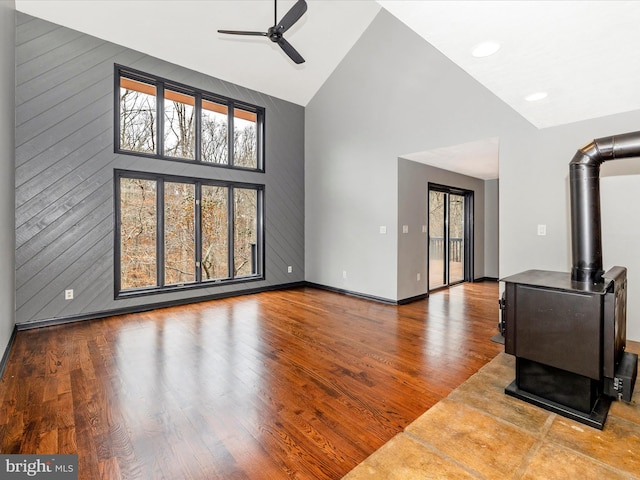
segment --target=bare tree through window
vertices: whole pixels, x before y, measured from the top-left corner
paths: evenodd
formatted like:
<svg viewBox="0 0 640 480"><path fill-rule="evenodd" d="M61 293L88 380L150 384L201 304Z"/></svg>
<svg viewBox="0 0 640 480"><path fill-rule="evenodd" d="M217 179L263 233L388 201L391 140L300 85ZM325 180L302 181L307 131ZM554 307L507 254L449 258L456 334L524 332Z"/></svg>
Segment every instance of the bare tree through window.
<svg viewBox="0 0 640 480"><path fill-rule="evenodd" d="M257 168L258 163L257 150L257 117L255 113L245 111L239 109L235 109L234 122L234 165L249 168Z"/></svg>
<svg viewBox="0 0 640 480"><path fill-rule="evenodd" d="M195 281L195 184L164 182L164 233L165 267L165 285L181 284Z"/></svg>
<svg viewBox="0 0 640 480"><path fill-rule="evenodd" d="M124 290L192 284L201 281L219 281L260 275L259 260L261 253L259 242L260 188L208 184L198 181L180 182L171 177L165 180L160 177L156 180L121 176L119 180L120 264L120 289ZM159 241L164 248L158 250ZM158 279L160 270L165 273ZM163 225L163 230L158 230L158 225ZM198 276L198 264L202 274ZM164 193L158 198L159 190Z"/></svg>
<svg viewBox="0 0 640 480"><path fill-rule="evenodd" d="M121 77L120 98L120 133L119 140L121 149L144 153L155 153L156 149L156 86L123 77Z"/></svg>
<svg viewBox="0 0 640 480"><path fill-rule="evenodd" d="M228 109L226 105L222 105L208 100L202 100L202 140L201 153L203 162L218 164L228 164L229 161L228 156L229 145L228 138Z"/></svg>
<svg viewBox="0 0 640 480"><path fill-rule="evenodd" d="M168 156L186 159L195 159L195 97L170 90L165 90L164 113L164 154Z"/></svg>
<svg viewBox="0 0 640 480"><path fill-rule="evenodd" d="M464 280L465 244L465 196L437 190L429 190L429 288L432 289Z"/></svg>
<svg viewBox="0 0 640 480"><path fill-rule="evenodd" d="M229 277L228 261L229 257L228 246L229 223L228 214L228 202L229 188L220 186L202 185L202 192L202 267L202 280L220 279Z"/></svg>
<svg viewBox="0 0 640 480"><path fill-rule="evenodd" d="M148 154L167 159L193 160L198 162L250 169L260 169L261 157L259 152L261 129L262 109L215 97L205 92L198 92L188 87L178 86L160 79L151 80L146 76L132 72L122 72L120 76L118 134L118 148L122 151ZM198 119L195 112L200 112Z"/></svg>
<svg viewBox="0 0 640 480"><path fill-rule="evenodd" d="M157 234L156 193L156 182L152 180L147 180L131 178L120 178L120 241L121 259L120 257L121 289L127 289L153 286L157 285L156 274L156 238Z"/></svg>
<svg viewBox="0 0 640 480"><path fill-rule="evenodd" d="M254 189L248 189L236 188L234 191L234 272L235 276L244 276L253 274L255 255L255 250L257 242L257 191Z"/></svg>
<svg viewBox="0 0 640 480"><path fill-rule="evenodd" d="M121 291L141 289L152 290L210 281L220 282L261 275L262 248L260 244L262 223L262 187L207 176L208 180L200 178L185 178L157 173L145 173L136 178L132 172L117 173L119 246L118 269L120 273L119 286ZM118 66L116 96L119 111L116 117L117 144L115 149L120 153L142 154L166 160L191 160L196 163L254 170L262 168L264 109L247 104Z"/></svg>

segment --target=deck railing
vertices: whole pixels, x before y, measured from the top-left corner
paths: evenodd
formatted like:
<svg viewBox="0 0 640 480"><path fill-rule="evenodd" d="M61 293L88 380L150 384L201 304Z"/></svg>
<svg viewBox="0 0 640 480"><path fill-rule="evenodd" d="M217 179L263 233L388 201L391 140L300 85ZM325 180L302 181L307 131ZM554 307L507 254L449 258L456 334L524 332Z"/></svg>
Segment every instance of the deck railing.
<svg viewBox="0 0 640 480"><path fill-rule="evenodd" d="M462 262L464 255L464 245L463 238L449 238L449 262ZM430 256L432 260L444 258L445 239L442 237L430 237L429 244L429 248Z"/></svg>

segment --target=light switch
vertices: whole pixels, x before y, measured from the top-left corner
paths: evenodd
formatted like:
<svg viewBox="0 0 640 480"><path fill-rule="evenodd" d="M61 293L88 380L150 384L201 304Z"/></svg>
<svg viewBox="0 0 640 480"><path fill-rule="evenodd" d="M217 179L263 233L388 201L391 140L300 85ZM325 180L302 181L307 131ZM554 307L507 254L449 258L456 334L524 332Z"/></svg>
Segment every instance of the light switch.
<svg viewBox="0 0 640 480"><path fill-rule="evenodd" d="M379 228L380 234L386 234L387 232L387 227L385 226L380 226L380 230Z"/></svg>
<svg viewBox="0 0 640 480"><path fill-rule="evenodd" d="M545 236L546 234L546 225L542 224L538 224L537 227L537 235L540 236Z"/></svg>

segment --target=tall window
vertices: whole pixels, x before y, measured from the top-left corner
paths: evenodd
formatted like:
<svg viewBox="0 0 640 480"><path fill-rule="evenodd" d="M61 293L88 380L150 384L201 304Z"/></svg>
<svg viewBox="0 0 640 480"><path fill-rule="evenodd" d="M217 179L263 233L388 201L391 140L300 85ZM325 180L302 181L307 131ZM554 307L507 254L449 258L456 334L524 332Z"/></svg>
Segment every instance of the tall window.
<svg viewBox="0 0 640 480"><path fill-rule="evenodd" d="M117 214L116 294L122 296L206 285L241 280L262 278L263 252L263 186L231 183L121 171L117 171L115 180Z"/></svg>
<svg viewBox="0 0 640 480"><path fill-rule="evenodd" d="M143 287L156 284L156 248L157 226L157 186L156 181L143 179L129 178L123 178L119 185L120 262L121 270L121 289L129 289Z"/></svg>
<svg viewBox="0 0 640 480"><path fill-rule="evenodd" d="M227 278L229 272L229 241L228 237L229 223L228 188L223 186L203 185L201 191L202 239L202 279L207 280Z"/></svg>
<svg viewBox="0 0 640 480"><path fill-rule="evenodd" d="M164 159L195 162L203 164L264 171L263 153L264 109L251 105L122 67L116 65L117 91L117 110L115 130L117 134L116 152L139 154Z"/></svg>
<svg viewBox="0 0 640 480"><path fill-rule="evenodd" d="M164 281L165 285L190 283L196 280L195 223L196 210L195 185L186 183L170 182L164 182Z"/></svg>
<svg viewBox="0 0 640 480"><path fill-rule="evenodd" d="M256 268L255 264L256 258L255 250L257 243L257 225L258 219L256 214L258 199L258 193L255 189L237 188L233 191L234 213L234 276L246 276L251 275Z"/></svg>

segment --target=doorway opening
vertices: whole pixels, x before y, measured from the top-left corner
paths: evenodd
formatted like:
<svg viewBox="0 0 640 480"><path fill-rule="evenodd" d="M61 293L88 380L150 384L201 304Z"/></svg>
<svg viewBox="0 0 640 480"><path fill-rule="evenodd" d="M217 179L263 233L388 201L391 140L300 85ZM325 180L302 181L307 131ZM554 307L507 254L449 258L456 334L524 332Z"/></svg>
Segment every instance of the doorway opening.
<svg viewBox="0 0 640 480"><path fill-rule="evenodd" d="M473 191L466 190L448 186L433 184L428 184L428 267L429 291L467 281L471 281L473 277Z"/></svg>

